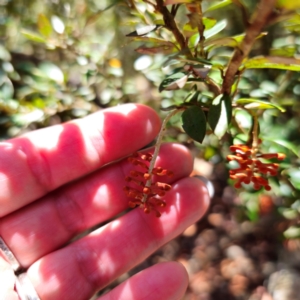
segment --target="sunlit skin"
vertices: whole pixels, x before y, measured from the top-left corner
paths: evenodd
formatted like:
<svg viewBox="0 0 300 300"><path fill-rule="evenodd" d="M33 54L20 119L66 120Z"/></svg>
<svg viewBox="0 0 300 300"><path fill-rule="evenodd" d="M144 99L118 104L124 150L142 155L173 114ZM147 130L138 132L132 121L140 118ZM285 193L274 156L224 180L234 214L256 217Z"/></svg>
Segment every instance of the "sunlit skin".
<svg viewBox="0 0 300 300"><path fill-rule="evenodd" d="M200 180L188 177L192 170L193 160L187 149L180 145L171 143L162 145L156 165L173 172L173 177L165 176L164 183L172 186L163 199L168 204L160 209L161 217L157 218L154 214L145 214L139 207L128 209L128 198L123 189L126 184L125 178L132 169L132 164L125 158L147 145L155 138L160 128L160 118L151 108L141 105L127 104L104 110L82 119L36 131L0 144L0 234L27 273L41 299L86 300L119 276L147 258L152 253L164 244L175 237L203 216L209 204L209 198L206 188ZM178 262L168 262L153 266L130 278L109 293L99 298L103 300L118 299L181 299L185 292L188 282L187 272ZM0 299L18 299L14 288L14 275L8 263L0 255ZM105 225L74 242L68 243L78 234L96 225L108 221ZM124 211L128 211L119 218L113 218Z"/></svg>

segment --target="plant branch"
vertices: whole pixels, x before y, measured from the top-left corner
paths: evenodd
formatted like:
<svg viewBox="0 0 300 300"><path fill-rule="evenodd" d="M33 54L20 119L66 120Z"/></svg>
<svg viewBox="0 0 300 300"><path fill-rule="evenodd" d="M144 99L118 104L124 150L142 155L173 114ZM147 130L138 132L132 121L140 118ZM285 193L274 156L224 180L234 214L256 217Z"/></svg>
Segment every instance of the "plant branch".
<svg viewBox="0 0 300 300"><path fill-rule="evenodd" d="M166 130L166 126L169 120L176 114L181 111L187 109L182 107L180 108L178 108L172 111L167 115L162 124L160 132L159 132L155 146L155 148L149 167L148 173L151 174L153 170L162 142L162 139ZM146 182L145 187L150 187L152 183L152 178L150 177ZM147 198L147 195L144 195L142 202L145 203Z"/></svg>
<svg viewBox="0 0 300 300"><path fill-rule="evenodd" d="M252 16L250 22L250 26L246 29L246 34L241 44L234 52L225 74L222 87L222 92L229 95L231 92L231 88L233 84L239 68L242 62L249 54L257 37L268 23L273 15L273 9L277 0L261 0Z"/></svg>
<svg viewBox="0 0 300 300"><path fill-rule="evenodd" d="M253 155L255 156L257 154L258 150L259 141L258 137L259 133L259 127L258 116L256 114L252 114L253 122L254 122L251 134L252 134L252 147Z"/></svg>
<svg viewBox="0 0 300 300"><path fill-rule="evenodd" d="M165 25L164 25L166 29L170 30L173 34L180 47L181 50L185 50L187 53L187 57L192 57L192 55L188 47L187 47L185 38L181 31L179 29L172 14L167 8L164 4L164 0L156 0L156 10L162 14L163 16L164 21Z"/></svg>

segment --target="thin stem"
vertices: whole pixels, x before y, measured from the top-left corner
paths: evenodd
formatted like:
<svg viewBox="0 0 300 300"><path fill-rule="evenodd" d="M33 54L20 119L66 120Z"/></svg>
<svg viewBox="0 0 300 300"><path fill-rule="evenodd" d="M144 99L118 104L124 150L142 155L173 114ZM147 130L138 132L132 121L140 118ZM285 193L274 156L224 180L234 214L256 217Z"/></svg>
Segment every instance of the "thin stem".
<svg viewBox="0 0 300 300"><path fill-rule="evenodd" d="M174 18L175 17L180 6L180 4L177 4L174 9L173 14Z"/></svg>
<svg viewBox="0 0 300 300"><path fill-rule="evenodd" d="M205 27L203 23L202 17L203 17L202 7L202 3L198 3L197 7L196 7L198 15L199 15L200 19L200 21L198 25L199 38L199 42L198 45L200 48L200 56L202 57L206 56L204 54L204 46L205 38L204 33Z"/></svg>
<svg viewBox="0 0 300 300"><path fill-rule="evenodd" d="M187 109L183 107L172 111L167 115L163 122L159 133L157 139L155 146L155 148L149 167L148 173L151 174L152 174L153 169L162 143L162 139L166 130L166 126L169 120L176 114L181 111ZM150 176L150 178L146 181L145 186L146 187L150 187L152 183L152 176ZM145 203L147 199L147 195L144 195L142 201L144 203Z"/></svg>
<svg viewBox="0 0 300 300"><path fill-rule="evenodd" d="M164 4L164 0L156 0L156 10L162 14L163 16L164 21L165 25L164 26L165 28L171 31L179 45L181 50L185 50L187 54L185 55L188 57L192 57L192 54L190 50L187 46L185 37L179 29L173 15L172 14Z"/></svg>
<svg viewBox="0 0 300 300"><path fill-rule="evenodd" d="M253 157L255 157L258 151L259 139L258 140L259 131L259 127L258 116L256 114L252 114L254 125L253 123L252 136L252 153Z"/></svg>

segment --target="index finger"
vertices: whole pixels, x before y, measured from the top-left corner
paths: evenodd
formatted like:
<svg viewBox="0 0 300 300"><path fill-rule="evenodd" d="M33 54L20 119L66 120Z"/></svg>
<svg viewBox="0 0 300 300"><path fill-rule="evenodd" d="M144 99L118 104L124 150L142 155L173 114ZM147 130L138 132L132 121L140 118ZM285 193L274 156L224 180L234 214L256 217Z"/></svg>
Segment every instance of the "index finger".
<svg viewBox="0 0 300 300"><path fill-rule="evenodd" d="M24 206L49 192L66 183L89 173L112 161L116 160L133 152L146 145L153 140L159 131L160 119L153 109L143 105L127 104L103 110L79 120L31 132L21 137L9 140L0 144L0 217L1 217Z"/></svg>

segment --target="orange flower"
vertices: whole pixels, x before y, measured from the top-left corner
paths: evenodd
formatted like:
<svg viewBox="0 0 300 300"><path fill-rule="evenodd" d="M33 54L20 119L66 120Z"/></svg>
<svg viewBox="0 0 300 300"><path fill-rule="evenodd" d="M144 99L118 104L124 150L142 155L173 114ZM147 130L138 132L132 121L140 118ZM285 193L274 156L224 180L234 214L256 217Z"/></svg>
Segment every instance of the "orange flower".
<svg viewBox="0 0 300 300"><path fill-rule="evenodd" d="M132 156L128 158L128 161L132 163L138 170L130 170L130 176L125 176L125 181L134 186L125 186L123 189L125 193L130 199L129 203L129 207L133 208L137 206L141 207L145 213L149 213L153 211L157 217L161 216L159 209L159 207L166 207L166 202L161 198L171 189L171 185L161 182L152 182L152 175L165 176L173 177L173 172L163 168L159 167L154 168L150 174L149 169L149 164L153 158L151 153L142 154L135 152Z"/></svg>
<svg viewBox="0 0 300 300"><path fill-rule="evenodd" d="M234 186L237 188L241 188L242 184L249 184L252 182L255 190L259 190L262 186L267 191L271 190L268 180L268 176L276 176L277 174L279 165L276 163L266 163L260 160L261 159L267 160L276 158L274 159L282 160L285 158L285 154L279 153L271 153L263 154L257 153L247 145L241 144L230 146L230 150L234 153L227 156L227 161L235 161L239 164L238 168L230 170L229 175L231 179L235 180Z"/></svg>

